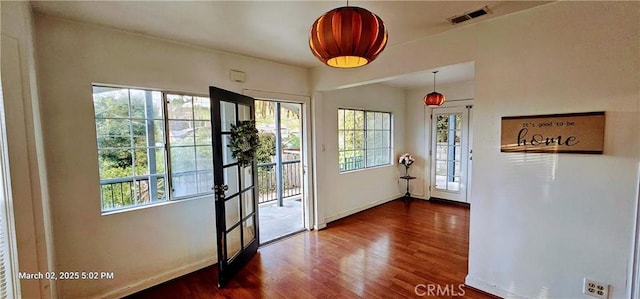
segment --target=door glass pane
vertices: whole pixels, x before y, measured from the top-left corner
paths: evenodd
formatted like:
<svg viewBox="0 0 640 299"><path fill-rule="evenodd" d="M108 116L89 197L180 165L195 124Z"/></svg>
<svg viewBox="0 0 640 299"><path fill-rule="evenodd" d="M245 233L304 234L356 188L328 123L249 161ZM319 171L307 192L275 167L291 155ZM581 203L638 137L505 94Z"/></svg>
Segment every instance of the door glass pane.
<svg viewBox="0 0 640 299"><path fill-rule="evenodd" d="M446 175L436 175L436 188L439 189L446 189Z"/></svg>
<svg viewBox="0 0 640 299"><path fill-rule="evenodd" d="M447 182L447 190L452 191L460 191L460 177L458 176L456 176L452 178L454 179L449 178L449 182Z"/></svg>
<svg viewBox="0 0 640 299"><path fill-rule="evenodd" d="M225 132L229 132L231 129L231 124L235 124L235 108L236 110L235 104L223 101L220 102L221 123L222 131Z"/></svg>
<svg viewBox="0 0 640 299"><path fill-rule="evenodd" d="M253 189L247 191L242 193L243 217L245 217L254 212L254 211L254 210Z"/></svg>
<svg viewBox="0 0 640 299"><path fill-rule="evenodd" d="M226 260L231 261L240 251L242 246L241 237L240 231L242 226L240 224L227 234L227 255L228 259Z"/></svg>
<svg viewBox="0 0 640 299"><path fill-rule="evenodd" d="M462 137L462 133L460 129L459 129L455 131L455 145L458 145L458 147L461 143Z"/></svg>
<svg viewBox="0 0 640 299"><path fill-rule="evenodd" d="M447 162L445 161L436 160L436 174L439 175L446 175L447 173Z"/></svg>
<svg viewBox="0 0 640 299"><path fill-rule="evenodd" d="M446 160L448 156L448 146L444 145L438 145L436 148L436 159L441 160Z"/></svg>
<svg viewBox="0 0 640 299"><path fill-rule="evenodd" d="M225 218L226 227L229 228L236 224L240 221L240 209L239 196L234 196L234 197L225 201L225 206L226 220Z"/></svg>
<svg viewBox="0 0 640 299"><path fill-rule="evenodd" d="M238 120L240 121L251 120L251 110L249 106L239 104L238 107Z"/></svg>
<svg viewBox="0 0 640 299"><path fill-rule="evenodd" d="M242 170L241 189L243 190L253 185L253 180L252 167L243 167Z"/></svg>
<svg viewBox="0 0 640 299"><path fill-rule="evenodd" d="M232 155L231 149L228 146L230 142L230 135L222 135L222 142L223 150L222 149L223 156L223 164L226 165L231 164L237 162L237 161Z"/></svg>
<svg viewBox="0 0 640 299"><path fill-rule="evenodd" d="M243 243L245 247L255 239L255 224L254 219L255 215L243 221L244 238Z"/></svg>
<svg viewBox="0 0 640 299"><path fill-rule="evenodd" d="M239 190L239 179L238 166L233 165L235 166L225 167L223 171L225 184L228 185L228 189L226 194L230 195L233 194L237 193Z"/></svg>
<svg viewBox="0 0 640 299"><path fill-rule="evenodd" d="M461 160L461 155L462 151L460 146L455 146L454 151L455 149L455 154L454 159L458 161Z"/></svg>
<svg viewBox="0 0 640 299"><path fill-rule="evenodd" d="M459 162L455 162L454 172L453 174L457 176L458 175L460 175L461 169L461 163Z"/></svg>

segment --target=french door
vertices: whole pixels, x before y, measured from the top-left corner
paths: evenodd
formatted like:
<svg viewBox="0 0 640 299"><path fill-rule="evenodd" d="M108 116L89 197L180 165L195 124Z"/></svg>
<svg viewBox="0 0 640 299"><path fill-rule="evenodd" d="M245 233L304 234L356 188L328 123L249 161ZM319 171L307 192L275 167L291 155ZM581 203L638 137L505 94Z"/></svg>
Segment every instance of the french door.
<svg viewBox="0 0 640 299"><path fill-rule="evenodd" d="M259 239L257 190L255 186L257 182L257 167L255 159L249 166L243 167L234 159L228 146L231 134L231 125L243 121L254 120L254 99L250 97L214 87L210 87L213 139L214 186L215 196L216 221L219 275L217 284L222 287L244 266L257 251Z"/></svg>
<svg viewBox="0 0 640 299"><path fill-rule="evenodd" d="M463 202L468 202L467 197L468 175L468 171L470 167L470 151L469 142L470 128L469 123L471 106L460 106L462 107L440 108L435 108L432 110L431 125L432 130L431 134L432 138L430 154L431 156L431 197Z"/></svg>

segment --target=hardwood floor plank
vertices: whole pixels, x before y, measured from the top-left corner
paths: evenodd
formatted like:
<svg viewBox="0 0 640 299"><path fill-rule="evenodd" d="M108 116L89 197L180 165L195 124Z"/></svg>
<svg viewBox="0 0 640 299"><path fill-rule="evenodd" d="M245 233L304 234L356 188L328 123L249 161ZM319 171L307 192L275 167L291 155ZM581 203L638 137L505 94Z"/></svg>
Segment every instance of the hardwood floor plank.
<svg viewBox="0 0 640 299"><path fill-rule="evenodd" d="M217 270L214 265L130 296L131 299L157 298L391 298L496 298L462 285L467 272L468 252L469 208L464 206L416 200L409 205L397 200L330 223L325 230L302 233L275 243L260 248L258 253L224 289L217 289ZM443 292L436 294L432 289L438 285ZM416 290L424 295L418 297ZM427 287L432 287L431 292L427 292Z"/></svg>

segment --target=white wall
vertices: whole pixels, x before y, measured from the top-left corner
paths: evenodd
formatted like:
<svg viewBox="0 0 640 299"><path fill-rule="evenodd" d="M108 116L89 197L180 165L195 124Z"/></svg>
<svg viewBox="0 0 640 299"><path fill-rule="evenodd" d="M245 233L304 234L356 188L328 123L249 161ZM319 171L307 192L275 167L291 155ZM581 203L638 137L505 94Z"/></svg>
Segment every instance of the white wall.
<svg viewBox="0 0 640 299"><path fill-rule="evenodd" d="M4 102L3 110L6 117L6 128L11 180L12 202L15 215L15 226L18 250L18 271L33 273L54 271L52 237L50 224L46 178L38 99L38 93L36 75L36 67L34 55L32 14L28 2L13 2L1 1L2 10L1 36L2 56L1 66ZM20 280L22 298L50 298L56 283L44 280Z"/></svg>
<svg viewBox="0 0 640 299"><path fill-rule="evenodd" d="M214 207L212 198L181 201L170 204L103 216L100 210L99 179L91 83L95 82L208 94L208 87L212 85L241 93L245 88L290 94L309 95L307 70L253 58L203 49L110 29L43 16L36 16L37 50L46 153L54 227L58 271L107 271L115 273L115 280L80 281L76 280L59 281L59 294L64 298L85 298L105 295L120 296L216 262L216 245ZM245 71L248 79L245 84L230 82L229 69Z"/></svg>
<svg viewBox="0 0 640 299"><path fill-rule="evenodd" d="M312 86L324 90L467 61L475 61L473 171L468 284L486 291L505 296L516 294L527 297L581 298L582 280L587 277L611 284L611 298L628 298L635 205L638 193L640 77L639 54L639 2L573 2L561 1L467 26L385 50L375 63L361 69L343 73L324 68L312 69ZM607 111L605 155L543 154L499 153L500 117L504 116L593 111ZM421 118L417 102L409 91L407 106L408 115L406 128ZM420 152L420 142L407 138L407 149Z"/></svg>
<svg viewBox="0 0 640 299"><path fill-rule="evenodd" d="M407 90L406 94L405 141L406 151L412 154L417 159L411 168L411 174L417 178L411 182L410 189L412 196L417 198L428 199L430 195L428 188L430 184L430 165L428 156L430 144L431 129L429 116L432 109L425 106L422 98L434 89L431 85L423 87ZM446 105L457 106L461 100L470 100L474 98L474 81L437 85L437 91L445 95L446 99Z"/></svg>
<svg viewBox="0 0 640 299"><path fill-rule="evenodd" d="M631 254L640 149L638 145L639 115L640 3L560 2L522 13L494 20L479 26L475 71L476 98L474 128L474 162L468 283L487 289L494 284L496 292L518 294L529 297L581 298L582 281L585 276L612 285L610 298L628 298L628 271L632 264ZM581 112L606 110L605 151L602 155L500 153L500 116Z"/></svg>
<svg viewBox="0 0 640 299"><path fill-rule="evenodd" d="M332 91L322 92L321 99L316 98L320 103L321 111L316 111L317 124L316 131L321 130L321 139L316 141L317 164L316 169L317 173L316 184L318 188L317 201L325 221L329 222L399 197L403 194L404 182L398 182L398 177L404 174L404 168L400 169L395 160L404 151L405 137L404 127L405 111L405 94L403 90L376 84ZM339 108L352 108L377 111L391 112L393 119L393 144L392 165L343 173L339 173L338 154L338 136L337 131L338 121L337 116ZM323 222L321 218L318 225L322 226Z"/></svg>

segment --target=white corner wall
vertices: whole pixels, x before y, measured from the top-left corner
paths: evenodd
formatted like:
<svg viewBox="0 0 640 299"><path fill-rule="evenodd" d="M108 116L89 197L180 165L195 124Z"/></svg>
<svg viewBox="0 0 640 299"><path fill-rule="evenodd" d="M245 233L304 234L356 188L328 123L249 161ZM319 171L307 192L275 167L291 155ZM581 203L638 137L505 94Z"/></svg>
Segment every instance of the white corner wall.
<svg viewBox="0 0 640 299"><path fill-rule="evenodd" d="M106 271L114 273L115 280L70 280L58 281L60 298L119 297L212 264L216 262L216 238L214 205L212 198L179 201L164 205L102 216L100 210L99 179L91 83L101 83L169 90L207 95L211 85L241 93L243 88L290 94L309 95L307 70L263 60L209 50L91 25L44 16L36 16L36 35L42 110L50 193L54 227L57 271ZM245 71L248 79L245 84L229 81L229 69Z"/></svg>
<svg viewBox="0 0 640 299"><path fill-rule="evenodd" d="M18 254L18 271L29 273L43 273L49 271L54 271L52 238L48 202L46 170L44 163L43 143L39 111L32 13L28 2L16 2L2 1L1 45L2 49L1 66L3 90L4 112L7 136L13 211L15 215L15 226ZM19 281L22 298L50 298L55 291L55 282L47 280L32 280L24 279ZM18 280L17 276L13 279Z"/></svg>
<svg viewBox="0 0 640 299"><path fill-rule="evenodd" d="M475 60L475 79L473 200L471 216L468 284L502 295L518 295L526 297L582 298L582 284L585 277L611 284L610 298L629 298L629 270L632 266L632 247L640 149L638 145L640 78L640 2L558 2L487 22L477 28L477 50ZM605 150L602 155L500 153L500 117L589 111L606 111Z"/></svg>
<svg viewBox="0 0 640 299"><path fill-rule="evenodd" d="M316 133L320 131L321 139L316 141L317 162L316 167L317 204L319 205L319 215L325 216L317 223L322 227L327 222L333 221L363 210L397 198L404 194L404 182L399 182L398 177L404 174L395 161L400 154L404 153L405 135L404 129L405 109L405 94L403 90L376 84L331 91L322 92L321 99L315 98L319 101L320 109L316 109L314 116L317 120ZM338 108L350 108L376 111L391 112L393 120L393 134L392 165L385 166L343 173L339 173L338 154Z"/></svg>

